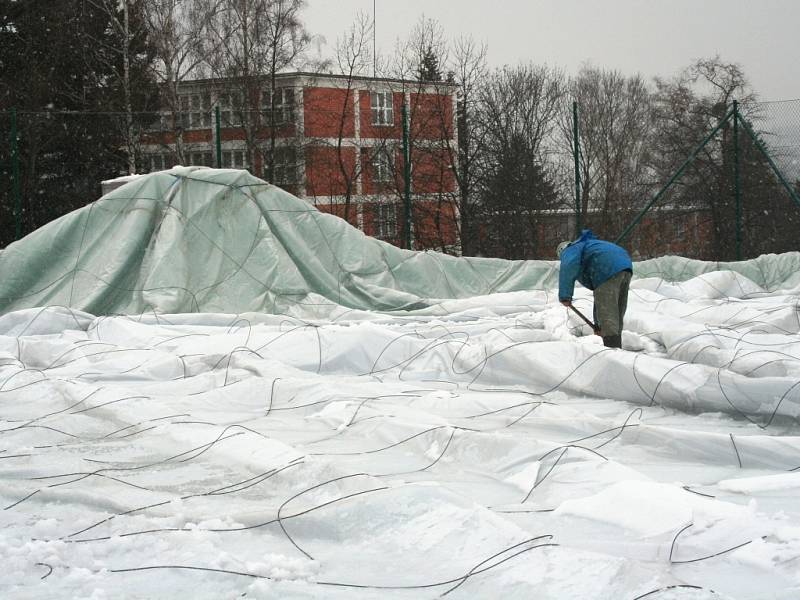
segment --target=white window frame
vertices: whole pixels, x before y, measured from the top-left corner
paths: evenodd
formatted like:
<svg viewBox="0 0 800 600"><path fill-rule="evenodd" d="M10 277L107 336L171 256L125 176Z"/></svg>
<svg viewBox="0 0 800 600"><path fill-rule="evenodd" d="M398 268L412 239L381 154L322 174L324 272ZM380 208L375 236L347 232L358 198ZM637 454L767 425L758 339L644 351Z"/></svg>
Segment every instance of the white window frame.
<svg viewBox="0 0 800 600"><path fill-rule="evenodd" d="M150 173L154 172L161 171L168 169L168 165L167 167L169 155L161 153L149 154L149 159Z"/></svg>
<svg viewBox="0 0 800 600"><path fill-rule="evenodd" d="M238 92L225 92L219 94L217 98L217 103L220 108L220 126L224 128L227 127L236 127L240 123L234 123L235 112L239 111L242 105L241 100L241 94Z"/></svg>
<svg viewBox="0 0 800 600"><path fill-rule="evenodd" d="M148 131L162 131L170 129L170 112L161 112L156 115L151 123L148 127Z"/></svg>
<svg viewBox="0 0 800 600"><path fill-rule="evenodd" d="M191 166L199 166L212 167L214 166L213 159L213 153L210 151L201 150L199 151L194 151L189 153L188 159Z"/></svg>
<svg viewBox="0 0 800 600"><path fill-rule="evenodd" d="M295 185L297 182L297 153L295 148L287 146L282 147L280 146L275 148L275 154L273 159L274 165L273 184L278 185ZM265 177L268 177L267 169L267 165L265 165Z"/></svg>
<svg viewBox="0 0 800 600"><path fill-rule="evenodd" d="M380 239L395 239L398 235L398 204L393 202L388 203L378 203L374 205L374 220L376 227L376 237Z"/></svg>
<svg viewBox="0 0 800 600"><path fill-rule="evenodd" d="M373 126L394 126L393 98L393 92L389 91L382 91L378 92L372 91L370 95L371 121Z"/></svg>
<svg viewBox="0 0 800 600"><path fill-rule="evenodd" d="M685 215L679 213L673 217L675 219L674 240L681 242L685 241L687 238L687 226L686 219Z"/></svg>
<svg viewBox="0 0 800 600"><path fill-rule="evenodd" d="M294 88L290 87L280 87L275 89L275 125L282 125L294 122L295 116L295 111ZM266 119L268 120L271 108L271 97L269 88L262 90L262 111Z"/></svg>
<svg viewBox="0 0 800 600"><path fill-rule="evenodd" d="M197 129L210 128L212 124L211 111L211 95L207 92L186 93L179 96L180 115L179 122L184 129Z"/></svg>
<svg viewBox="0 0 800 600"><path fill-rule="evenodd" d="M179 113L178 118L180 127L184 129L190 129L190 105L191 101L189 95L181 95L178 100L179 102Z"/></svg>
<svg viewBox="0 0 800 600"><path fill-rule="evenodd" d="M371 173L373 183L388 183L392 181L392 166L389 154L389 150L385 148L380 148L373 152L370 160L372 169Z"/></svg>
<svg viewBox="0 0 800 600"><path fill-rule="evenodd" d="M231 150L222 150L222 168L242 169L246 168L246 152L242 149L235 149Z"/></svg>

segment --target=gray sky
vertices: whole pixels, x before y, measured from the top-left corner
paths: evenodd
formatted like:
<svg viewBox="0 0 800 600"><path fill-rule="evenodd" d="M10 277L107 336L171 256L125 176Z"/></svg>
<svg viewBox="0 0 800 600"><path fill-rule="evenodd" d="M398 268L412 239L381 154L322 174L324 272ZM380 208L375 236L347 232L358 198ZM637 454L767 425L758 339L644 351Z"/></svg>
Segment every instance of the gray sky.
<svg viewBox="0 0 800 600"><path fill-rule="evenodd" d="M376 32L378 51L385 54L392 50L396 39L407 37L421 15L437 20L450 38L466 33L487 44L490 65L497 66L527 61L561 67L573 75L587 60L595 66L619 70L626 74L640 73L648 79L656 75L670 77L698 58L720 55L723 60L741 65L761 100L800 99L800 0L376 0ZM327 38L325 52L331 55L338 35L350 26L359 10L372 14L374 0L308 0L305 22L310 32Z"/></svg>

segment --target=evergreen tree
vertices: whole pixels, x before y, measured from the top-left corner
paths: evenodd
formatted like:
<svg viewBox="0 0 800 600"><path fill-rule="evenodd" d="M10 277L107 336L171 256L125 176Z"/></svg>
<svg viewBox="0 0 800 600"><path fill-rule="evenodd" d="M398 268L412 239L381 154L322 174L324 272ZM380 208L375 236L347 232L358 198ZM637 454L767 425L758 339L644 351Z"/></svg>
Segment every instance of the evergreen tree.
<svg viewBox="0 0 800 600"><path fill-rule="evenodd" d="M423 51L418 68L418 80L425 82L440 82L444 80L440 69L439 60L432 47L429 46Z"/></svg>
<svg viewBox="0 0 800 600"><path fill-rule="evenodd" d="M541 211L554 208L557 203L557 194L553 183L537 160L528 140L518 133L514 133L509 140L497 153L487 174L481 194L482 221L485 225L483 254L508 259L530 259L536 257L538 227L541 221Z"/></svg>
<svg viewBox="0 0 800 600"><path fill-rule="evenodd" d="M100 181L125 172L124 116L108 114L124 108L123 92L118 74L122 59L110 15L100 4L86 0L61 0L56 11L49 0L0 0L0 112L14 107L18 110L18 146L20 160L24 235L53 219L96 199L100 194ZM144 63L149 59L144 34L140 33L132 42L135 102L140 108L150 87ZM0 179L10 181L9 114L4 111L1 118ZM9 185L0 188L0 207L3 223L13 224L13 199ZM13 241L14 225L0 229L0 247ZM133 10L132 19L142 18L141 10Z"/></svg>

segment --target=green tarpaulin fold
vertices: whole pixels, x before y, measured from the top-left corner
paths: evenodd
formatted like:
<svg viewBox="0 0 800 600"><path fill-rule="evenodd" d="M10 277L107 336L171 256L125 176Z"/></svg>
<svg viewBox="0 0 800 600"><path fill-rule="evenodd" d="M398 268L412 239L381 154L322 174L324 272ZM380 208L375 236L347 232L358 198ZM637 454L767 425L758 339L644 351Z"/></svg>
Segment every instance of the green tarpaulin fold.
<svg viewBox="0 0 800 600"><path fill-rule="evenodd" d="M412 252L369 237L337 217L322 213L307 203L245 171L178 166L171 170L138 177L94 202L43 227L0 252L0 313L38 306L64 306L98 315L115 314L206 312L258 312L283 313L298 304L335 304L356 309L386 311L421 309L441 299L557 286L557 263L553 261L509 261L501 259L454 257L434 252ZM712 263L669 257L636 263L635 276L680 281L711 270L736 270L767 290L800 284L800 252L735 263Z"/></svg>

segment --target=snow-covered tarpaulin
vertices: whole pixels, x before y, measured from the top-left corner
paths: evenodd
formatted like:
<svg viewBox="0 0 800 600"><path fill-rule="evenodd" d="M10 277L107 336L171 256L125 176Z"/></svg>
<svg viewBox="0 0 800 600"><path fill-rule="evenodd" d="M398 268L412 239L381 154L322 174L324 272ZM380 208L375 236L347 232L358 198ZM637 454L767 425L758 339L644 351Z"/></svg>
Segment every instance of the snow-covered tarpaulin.
<svg viewBox="0 0 800 600"><path fill-rule="evenodd" d="M0 256L0 592L2 598L233 598L404 598L788 599L800 596L800 253L729 264L704 263L669 257L636 264L622 351L605 349L580 321L557 303L555 263L465 259L399 250L370 238L241 171L176 169L135 180L7 248ZM591 313L591 294L579 288L577 307Z"/></svg>

